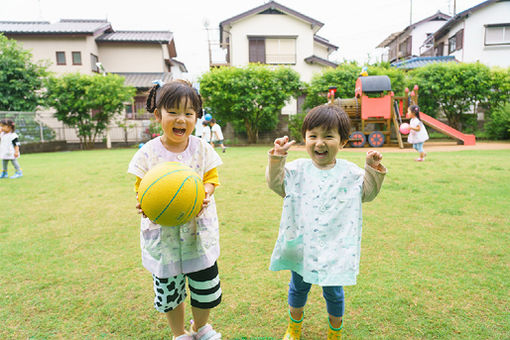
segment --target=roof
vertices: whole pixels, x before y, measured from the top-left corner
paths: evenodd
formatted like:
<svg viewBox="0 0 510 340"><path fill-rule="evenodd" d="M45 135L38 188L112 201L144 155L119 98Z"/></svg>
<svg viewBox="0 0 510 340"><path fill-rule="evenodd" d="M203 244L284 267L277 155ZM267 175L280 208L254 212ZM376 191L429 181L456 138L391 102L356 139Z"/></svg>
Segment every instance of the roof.
<svg viewBox="0 0 510 340"><path fill-rule="evenodd" d="M470 8L457 14L447 22L433 34L434 39L439 39L449 32L449 29L458 22L464 19L476 11L485 7L493 3L503 1L509 1L507 0L488 0Z"/></svg>
<svg viewBox="0 0 510 340"><path fill-rule="evenodd" d="M295 17L309 23L313 26L320 28L324 25L323 23L294 10L280 4L274 1L271 1L262 5L220 22L219 26L220 30L220 40L222 42L223 26L230 25L233 23L253 15L260 14L263 12L274 14L281 12Z"/></svg>
<svg viewBox="0 0 510 340"><path fill-rule="evenodd" d="M168 58L168 62L171 66L175 66L179 68L181 72L188 72L188 71L184 63L179 61L178 60L174 58L170 58L169 60Z"/></svg>
<svg viewBox="0 0 510 340"><path fill-rule="evenodd" d="M386 47L392 43L396 38L405 33L408 31L412 30L417 26L423 23L424 23L437 20L442 20L446 21L450 19L452 17L439 11L434 14L408 26L403 30L402 31L393 33L377 46L377 48L381 48Z"/></svg>
<svg viewBox="0 0 510 340"><path fill-rule="evenodd" d="M410 59L398 62L391 63L391 66L402 69L413 69L425 66L429 64L436 63L458 62L454 56L434 56L432 57L414 57Z"/></svg>
<svg viewBox="0 0 510 340"><path fill-rule="evenodd" d="M100 31L108 31L112 30L110 23L105 20L87 19L61 19L59 22L53 23L46 21L0 21L0 32L8 34L93 34Z"/></svg>
<svg viewBox="0 0 510 340"><path fill-rule="evenodd" d="M117 32L105 33L100 36L101 37L96 38L96 42L138 42L153 43L168 44L173 38L172 32L168 31L115 31Z"/></svg>
<svg viewBox="0 0 510 340"><path fill-rule="evenodd" d="M112 72L112 74L116 74L125 78L124 84L130 86L140 89L147 89L153 86L153 80L161 80L164 82L168 82L172 80L172 74L168 72L163 73L161 72L136 72L132 73L118 72Z"/></svg>
<svg viewBox="0 0 510 340"><path fill-rule="evenodd" d="M334 45L331 43L330 43L328 39L321 37L317 35L314 35L314 41L321 44L325 45L329 49L338 50L338 46Z"/></svg>
<svg viewBox="0 0 510 340"><path fill-rule="evenodd" d="M317 64L325 66L334 67L334 68L338 66L339 65L326 59L324 59L314 55L311 56L304 59L305 61L306 62L310 64Z"/></svg>

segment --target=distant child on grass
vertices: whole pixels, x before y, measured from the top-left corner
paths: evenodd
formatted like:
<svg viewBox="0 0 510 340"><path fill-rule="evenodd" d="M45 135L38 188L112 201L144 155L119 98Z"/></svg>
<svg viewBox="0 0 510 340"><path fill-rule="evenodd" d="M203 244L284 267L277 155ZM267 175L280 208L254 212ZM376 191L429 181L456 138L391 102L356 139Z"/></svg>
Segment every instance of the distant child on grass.
<svg viewBox="0 0 510 340"><path fill-rule="evenodd" d="M202 125L203 125L202 132L202 140L203 138L205 142L209 144L211 141L211 129L209 125L209 122L205 120L203 120Z"/></svg>
<svg viewBox="0 0 510 340"><path fill-rule="evenodd" d="M424 161L427 154L423 148L424 142L430 138L425 127L419 116L420 110L418 105L411 105L408 109L408 114L411 118L410 123L410 132L408 138L408 142L412 144L414 149L419 153L420 157L415 160L417 161Z"/></svg>
<svg viewBox="0 0 510 340"><path fill-rule="evenodd" d="M349 117L339 106L328 104L313 108L305 117L302 128L302 133L310 159L298 159L285 165L287 152L294 143L286 136L276 139L273 147L269 152L269 161L265 176L269 187L284 199L279 233L271 259L270 271L291 270L291 276L288 293L289 315L289 323L284 339L292 340L300 339L306 301L312 283L322 287L328 314L328 339L340 339L343 325L342 318L344 314L344 296L343 285L356 285L356 278L359 272L360 248L362 225L362 202L371 201L377 196L386 173L386 168L381 164L382 156L378 151L367 151L365 170L348 161L336 158L337 153L343 148L348 141L351 127Z"/></svg>
<svg viewBox="0 0 510 340"><path fill-rule="evenodd" d="M192 135L197 119L202 113L202 100L196 90L186 81L177 80L164 85L158 82L150 91L147 102L147 110L155 115L156 120L161 124L163 135L155 138L146 143L136 152L129 165L128 172L136 176L135 190L138 196L139 182L151 168L163 162L174 161L188 165L202 177L206 194L200 214L189 222L178 227L166 227L152 222L144 215L139 203L135 206L142 215L140 234L143 266L152 273L155 296L154 305L157 311L166 314L174 339L185 340L212 340L221 339L221 334L217 333L208 322L210 310L221 302L221 292L217 261L220 252L219 239L219 227L214 196L215 187L219 184L217 167L223 163L213 148L202 139ZM185 319L186 277L191 297L191 308L194 320L189 333L185 329Z"/></svg>
<svg viewBox="0 0 510 340"><path fill-rule="evenodd" d="M221 145L222 151L224 154L226 150L226 148L224 145L224 137L222 131L222 130L219 124L218 125L216 121L214 118L210 120L211 132L211 144L213 147L217 144Z"/></svg>
<svg viewBox="0 0 510 340"><path fill-rule="evenodd" d="M23 176L20 166L17 159L20 157L20 144L18 136L15 132L15 124L12 120L8 119L4 119L0 121L0 156L2 160L2 172L0 178L9 178L8 171L8 162L11 161L15 169L15 174L10 177L12 179L18 178Z"/></svg>

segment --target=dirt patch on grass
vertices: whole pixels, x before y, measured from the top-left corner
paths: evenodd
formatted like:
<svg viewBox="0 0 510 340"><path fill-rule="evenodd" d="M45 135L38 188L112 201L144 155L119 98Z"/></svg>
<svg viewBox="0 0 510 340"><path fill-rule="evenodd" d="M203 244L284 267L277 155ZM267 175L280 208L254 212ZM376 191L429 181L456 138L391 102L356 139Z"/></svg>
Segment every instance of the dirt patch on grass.
<svg viewBox="0 0 510 340"><path fill-rule="evenodd" d="M431 142L426 142L424 146L425 151L436 152L460 151L467 150L497 150L510 149L510 142L478 142L474 145L459 145L454 141L435 141ZM348 147L342 150L345 152L365 152L372 149L376 149L382 152L416 152L410 144L405 144L405 149L399 149L398 145L386 146L379 148L366 147L360 148L354 148ZM293 150L300 150L305 151L304 145L297 145L291 148Z"/></svg>

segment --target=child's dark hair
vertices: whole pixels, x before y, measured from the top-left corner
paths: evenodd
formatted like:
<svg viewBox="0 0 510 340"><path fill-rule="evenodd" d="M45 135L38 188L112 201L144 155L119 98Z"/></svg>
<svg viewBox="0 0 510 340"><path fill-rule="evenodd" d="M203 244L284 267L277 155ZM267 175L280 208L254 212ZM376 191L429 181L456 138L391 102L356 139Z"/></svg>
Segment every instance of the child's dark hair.
<svg viewBox="0 0 510 340"><path fill-rule="evenodd" d="M409 106L410 111L414 113L417 119L421 120L419 115L420 111L419 106L417 105L413 105Z"/></svg>
<svg viewBox="0 0 510 340"><path fill-rule="evenodd" d="M3 119L0 121L0 125L4 125L10 127L13 132L15 131L15 124L13 120L9 119Z"/></svg>
<svg viewBox="0 0 510 340"><path fill-rule="evenodd" d="M316 107L309 111L305 117L302 126L302 135L304 139L306 136L306 132L320 126L328 130L333 129L337 129L343 143L349 140L351 125L350 118L340 106L332 104L325 104Z"/></svg>
<svg viewBox="0 0 510 340"><path fill-rule="evenodd" d="M184 97L186 106L190 102L191 106L197 115L197 119L202 117L202 100L196 89L192 87L190 82L183 80L175 80L161 86L158 84L154 85L150 90L147 99L146 108L148 112L153 113L156 109L160 109L163 107L166 109L177 107L181 104L181 101Z"/></svg>
<svg viewBox="0 0 510 340"><path fill-rule="evenodd" d="M213 117L209 122L213 124L216 124L216 121Z"/></svg>

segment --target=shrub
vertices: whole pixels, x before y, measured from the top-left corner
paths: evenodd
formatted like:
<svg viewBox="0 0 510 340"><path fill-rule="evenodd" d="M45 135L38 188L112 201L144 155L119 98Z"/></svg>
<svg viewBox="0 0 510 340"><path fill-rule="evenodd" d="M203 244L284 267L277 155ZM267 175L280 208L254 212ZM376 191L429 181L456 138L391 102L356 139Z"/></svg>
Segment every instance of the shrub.
<svg viewBox="0 0 510 340"><path fill-rule="evenodd" d="M510 105L508 102L505 106L500 109L493 112L490 117L489 122L485 124L485 126L488 136L492 139L503 140L510 139Z"/></svg>
<svg viewBox="0 0 510 340"><path fill-rule="evenodd" d="M299 143L303 142L303 139L301 131L302 126L304 118L306 115L306 113L300 113L298 114L289 116L289 121L288 126L289 128L290 138L295 140L295 141Z"/></svg>

